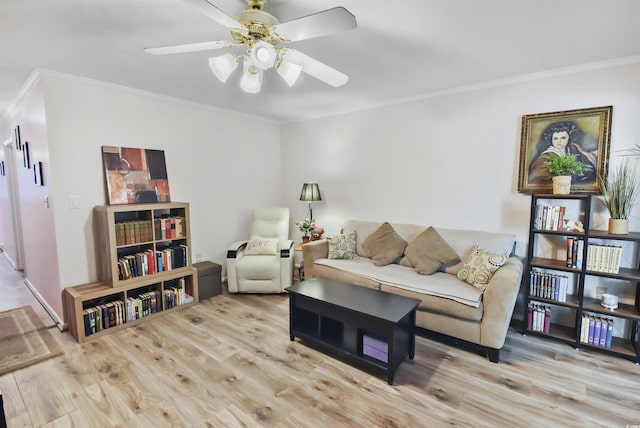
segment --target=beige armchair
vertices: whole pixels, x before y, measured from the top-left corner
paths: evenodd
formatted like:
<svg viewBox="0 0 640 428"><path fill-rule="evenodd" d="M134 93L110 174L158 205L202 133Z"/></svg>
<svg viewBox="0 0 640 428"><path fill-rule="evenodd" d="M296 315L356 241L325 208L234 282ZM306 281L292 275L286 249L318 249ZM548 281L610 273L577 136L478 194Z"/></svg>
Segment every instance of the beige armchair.
<svg viewBox="0 0 640 428"><path fill-rule="evenodd" d="M228 289L230 293L283 293L286 287L292 286L294 267L294 246L293 241L288 239L289 229L289 208L261 208L253 210L249 239L236 242L229 247L227 254L227 275Z"/></svg>

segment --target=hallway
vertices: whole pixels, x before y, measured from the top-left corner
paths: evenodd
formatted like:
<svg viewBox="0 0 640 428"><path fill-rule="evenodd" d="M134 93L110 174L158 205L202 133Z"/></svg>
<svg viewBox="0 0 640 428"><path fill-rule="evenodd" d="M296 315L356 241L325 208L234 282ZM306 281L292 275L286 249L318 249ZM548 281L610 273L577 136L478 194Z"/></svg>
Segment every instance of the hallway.
<svg viewBox="0 0 640 428"><path fill-rule="evenodd" d="M39 302L25 283L23 276L21 271L17 271L10 265L3 252L0 255L0 312L3 311L29 305L33 308L47 327L55 326L55 322Z"/></svg>

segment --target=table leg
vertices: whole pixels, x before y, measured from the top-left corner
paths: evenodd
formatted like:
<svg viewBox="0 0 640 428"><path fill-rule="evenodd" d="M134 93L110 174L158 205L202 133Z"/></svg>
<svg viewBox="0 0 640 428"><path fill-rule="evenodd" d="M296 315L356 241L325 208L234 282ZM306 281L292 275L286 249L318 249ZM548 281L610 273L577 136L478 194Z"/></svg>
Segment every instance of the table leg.
<svg viewBox="0 0 640 428"><path fill-rule="evenodd" d="M394 374L396 374L392 371L390 371L387 376L387 380L389 385L393 385L394 381Z"/></svg>
<svg viewBox="0 0 640 428"><path fill-rule="evenodd" d="M410 360L413 360L415 355L415 329L416 313L415 308L411 313L410 317L409 334L409 356Z"/></svg>

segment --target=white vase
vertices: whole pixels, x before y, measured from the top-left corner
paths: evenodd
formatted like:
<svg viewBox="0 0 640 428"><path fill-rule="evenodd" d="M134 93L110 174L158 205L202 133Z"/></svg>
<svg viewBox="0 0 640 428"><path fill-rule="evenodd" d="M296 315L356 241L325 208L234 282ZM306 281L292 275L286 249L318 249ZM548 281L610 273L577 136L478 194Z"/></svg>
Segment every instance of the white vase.
<svg viewBox="0 0 640 428"><path fill-rule="evenodd" d="M610 218L609 221L608 232L611 234L629 234L628 223L628 219L616 219Z"/></svg>
<svg viewBox="0 0 640 428"><path fill-rule="evenodd" d="M553 184L553 194L570 194L571 188L571 176L555 176L552 178Z"/></svg>

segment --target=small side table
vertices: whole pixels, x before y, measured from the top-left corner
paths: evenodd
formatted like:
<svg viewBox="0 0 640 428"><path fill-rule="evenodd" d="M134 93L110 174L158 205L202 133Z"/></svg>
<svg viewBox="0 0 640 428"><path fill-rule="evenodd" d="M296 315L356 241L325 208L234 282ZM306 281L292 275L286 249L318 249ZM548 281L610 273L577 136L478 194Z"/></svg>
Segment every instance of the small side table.
<svg viewBox="0 0 640 428"><path fill-rule="evenodd" d="M298 269L299 279L300 281L304 281L304 270L303 261L301 260L300 264L296 264L296 268ZM302 243L300 243L294 247L294 251L297 252L302 252Z"/></svg>

